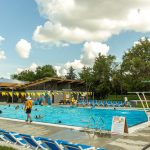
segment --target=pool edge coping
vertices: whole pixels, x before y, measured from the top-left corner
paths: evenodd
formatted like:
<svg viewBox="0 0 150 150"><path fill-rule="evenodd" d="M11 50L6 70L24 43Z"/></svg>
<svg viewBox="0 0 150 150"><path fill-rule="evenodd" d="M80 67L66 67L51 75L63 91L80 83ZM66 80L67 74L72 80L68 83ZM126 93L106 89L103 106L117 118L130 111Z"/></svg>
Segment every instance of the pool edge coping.
<svg viewBox="0 0 150 150"><path fill-rule="evenodd" d="M35 122L30 123L33 124L40 125L51 126L63 128L66 128L80 131L84 131L85 129L86 128L73 126L63 125L49 123ZM124 133L124 135L133 133L141 129L143 129L149 126L150 124L150 122L147 121L147 122L142 123L128 128L128 133ZM14 119L8 118L0 117L1 120L5 120L12 121L20 122L24 123L22 122L26 123L25 122L24 120ZM100 131L110 133L111 135L111 131L105 130L100 130Z"/></svg>

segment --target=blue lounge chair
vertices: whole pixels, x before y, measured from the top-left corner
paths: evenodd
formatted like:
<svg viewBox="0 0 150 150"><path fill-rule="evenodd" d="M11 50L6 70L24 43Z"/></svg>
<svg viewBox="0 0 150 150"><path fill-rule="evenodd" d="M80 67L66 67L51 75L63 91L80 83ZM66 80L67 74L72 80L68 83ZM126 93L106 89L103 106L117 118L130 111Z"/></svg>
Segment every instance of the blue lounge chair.
<svg viewBox="0 0 150 150"><path fill-rule="evenodd" d="M124 105L122 101L120 101L122 100L118 101L118 107L123 107Z"/></svg>
<svg viewBox="0 0 150 150"><path fill-rule="evenodd" d="M21 137L19 134L20 133L12 132L1 131L3 130L0 131L1 133L1 135L3 135L5 139L9 141L10 143L19 144L19 145L29 147L28 143L23 139Z"/></svg>
<svg viewBox="0 0 150 150"><path fill-rule="evenodd" d="M2 132L6 131L5 130L1 130L0 128L0 140L3 141L7 141L7 140L3 134Z"/></svg>
<svg viewBox="0 0 150 150"><path fill-rule="evenodd" d="M113 106L113 105L112 101L108 100L107 102L107 106Z"/></svg>
<svg viewBox="0 0 150 150"><path fill-rule="evenodd" d="M94 106L98 106L98 104L97 100L94 100L93 104Z"/></svg>
<svg viewBox="0 0 150 150"><path fill-rule="evenodd" d="M89 100L89 105L92 106L94 105L93 100Z"/></svg>
<svg viewBox="0 0 150 150"><path fill-rule="evenodd" d="M52 150L64 150L64 147L60 144L57 143L57 141L55 141L48 139L50 140L43 140L43 142L46 146L47 147Z"/></svg>
<svg viewBox="0 0 150 150"><path fill-rule="evenodd" d="M6 140L7 138L7 142L8 140L11 144L12 143L16 144L17 142L9 133L9 132L4 131L6 130L0 130L1 136L2 134L5 138Z"/></svg>
<svg viewBox="0 0 150 150"><path fill-rule="evenodd" d="M113 101L112 104L113 102L113 107L118 107L118 105L117 101Z"/></svg>
<svg viewBox="0 0 150 150"><path fill-rule="evenodd" d="M72 143L64 140L55 140L58 144L63 144L64 142L64 144L68 143Z"/></svg>
<svg viewBox="0 0 150 150"><path fill-rule="evenodd" d="M98 103L99 106L104 106L103 101L101 99Z"/></svg>
<svg viewBox="0 0 150 150"><path fill-rule="evenodd" d="M54 140L59 144L66 143L70 143L70 142L63 140ZM51 139L43 137L36 137L38 138L42 141L47 141L51 140Z"/></svg>
<svg viewBox="0 0 150 150"><path fill-rule="evenodd" d="M63 145L65 149L70 150L95 150L95 147L90 146L82 144L69 144L71 143L65 144L63 142L62 146Z"/></svg>
<svg viewBox="0 0 150 150"><path fill-rule="evenodd" d="M103 106L106 106L104 107L108 106L107 103L106 99L104 102L103 100Z"/></svg>
<svg viewBox="0 0 150 150"><path fill-rule="evenodd" d="M104 148L96 148L96 150L107 150Z"/></svg>
<svg viewBox="0 0 150 150"><path fill-rule="evenodd" d="M84 106L85 104L86 103L82 100L78 100L78 105L80 105Z"/></svg>
<svg viewBox="0 0 150 150"><path fill-rule="evenodd" d="M87 100L85 100L84 104L87 105L89 105L89 101Z"/></svg>
<svg viewBox="0 0 150 150"><path fill-rule="evenodd" d="M25 140L26 140L26 141L30 146L36 150L40 148L40 149L45 150L47 150L46 146L44 145L40 139L33 136L32 136L25 134L20 134L21 137Z"/></svg>
<svg viewBox="0 0 150 150"><path fill-rule="evenodd" d="M10 142L8 141L7 140L4 136L5 135L0 134L0 139L1 141Z"/></svg>
<svg viewBox="0 0 150 150"><path fill-rule="evenodd" d="M19 134L20 133L10 132L9 131L10 136L16 140L17 141L17 145L18 143L19 145L29 147L28 143L23 139L22 138Z"/></svg>

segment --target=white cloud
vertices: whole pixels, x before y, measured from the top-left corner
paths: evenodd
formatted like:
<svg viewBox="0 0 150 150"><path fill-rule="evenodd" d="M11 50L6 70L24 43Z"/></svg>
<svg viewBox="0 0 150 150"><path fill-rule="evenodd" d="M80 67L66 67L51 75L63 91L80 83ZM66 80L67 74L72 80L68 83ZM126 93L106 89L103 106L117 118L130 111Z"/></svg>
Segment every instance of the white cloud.
<svg viewBox="0 0 150 150"><path fill-rule="evenodd" d="M54 66L54 69L57 71L57 75L60 76L65 76L67 73L67 69L65 69L63 65L61 66Z"/></svg>
<svg viewBox="0 0 150 150"><path fill-rule="evenodd" d="M35 71L38 66L36 63L32 63L30 67L29 66L29 70L34 71L35 73Z"/></svg>
<svg viewBox="0 0 150 150"><path fill-rule="evenodd" d="M1 36L0 37L0 45L5 39L5 38Z"/></svg>
<svg viewBox="0 0 150 150"><path fill-rule="evenodd" d="M94 63L95 59L98 55L100 53L103 55L107 55L107 54L109 50L109 46L105 44L103 44L99 42L86 42L83 46L83 48L80 56L80 60L76 60L76 58L74 61L65 63L64 65L59 66L55 66L56 71L57 69L57 74L62 76L66 75L68 70L71 66L78 72L85 66L92 67L92 66Z"/></svg>
<svg viewBox="0 0 150 150"><path fill-rule="evenodd" d="M82 69L84 66L81 62L80 60L74 60L73 62L69 62L65 63L65 66L64 64L65 69L67 69L71 67L71 66L75 69Z"/></svg>
<svg viewBox="0 0 150 150"><path fill-rule="evenodd" d="M31 49L31 44L27 41L23 39L20 39L16 45L16 50L20 56L22 58L27 59L29 56Z"/></svg>
<svg viewBox="0 0 150 150"><path fill-rule="evenodd" d="M17 68L16 74L17 72L17 74L22 72L24 69L21 68Z"/></svg>
<svg viewBox="0 0 150 150"><path fill-rule="evenodd" d="M30 66L26 68L17 68L16 74L17 72L17 74L25 70L29 70L35 72L35 71L38 66L36 63L32 63L31 66Z"/></svg>
<svg viewBox="0 0 150 150"><path fill-rule="evenodd" d="M64 0L66 1L58 0L36 0L38 5L40 14L48 20L43 25L39 25L35 30L33 35L33 39L38 42L61 43L61 42L68 43L80 43L88 41L99 41L103 42L113 35L118 34L122 31L127 30L131 30L139 32L150 32L150 18L149 20L150 12L150 0L133 0L135 1L127 0L126 1L122 0L118 1L114 0L107 0L103 1L97 0L92 1L90 0Z"/></svg>
<svg viewBox="0 0 150 150"><path fill-rule="evenodd" d="M105 44L103 44L99 42L86 42L84 45L81 56L80 58L82 63L86 65L91 65L89 66L93 65L95 59L98 55L100 53L103 55L107 55L107 54L109 50L109 46Z"/></svg>
<svg viewBox="0 0 150 150"><path fill-rule="evenodd" d="M6 59L5 52L2 50L0 50L0 60L2 60Z"/></svg>
<svg viewBox="0 0 150 150"><path fill-rule="evenodd" d="M135 46L140 44L140 42L139 41L135 41L133 45L135 48ZM128 50L127 49L127 51L128 51Z"/></svg>
<svg viewBox="0 0 150 150"><path fill-rule="evenodd" d="M0 78L10 79L11 73L7 72L8 73L4 72L6 73L2 72L0 74Z"/></svg>
<svg viewBox="0 0 150 150"><path fill-rule="evenodd" d="M133 46L140 45L141 44L140 41L135 41L133 44ZM146 38L147 37L141 37L140 40L144 41ZM148 38L148 41L150 41L150 38Z"/></svg>

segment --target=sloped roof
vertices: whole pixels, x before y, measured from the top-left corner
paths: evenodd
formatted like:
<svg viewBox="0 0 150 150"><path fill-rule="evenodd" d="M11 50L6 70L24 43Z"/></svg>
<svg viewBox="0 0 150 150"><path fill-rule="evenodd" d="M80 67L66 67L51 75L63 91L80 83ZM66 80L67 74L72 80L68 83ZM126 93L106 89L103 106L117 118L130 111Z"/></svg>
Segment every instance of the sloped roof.
<svg viewBox="0 0 150 150"><path fill-rule="evenodd" d="M39 84L44 83L49 81L53 81L59 83L65 83L67 82L72 84L73 83L82 84L85 82L81 80L74 80L68 79L56 78L47 77L31 82L23 82L18 80L14 80L10 79L0 78L0 87L5 88L15 88L24 89L28 87L34 86Z"/></svg>
<svg viewBox="0 0 150 150"><path fill-rule="evenodd" d="M15 87L23 84L24 84L26 83L18 80L8 79L4 78L0 78L0 87L5 88L17 88Z"/></svg>
<svg viewBox="0 0 150 150"><path fill-rule="evenodd" d="M29 82L19 86L19 88L25 88L37 85L43 83L50 81L54 81L58 83L67 83L65 82L73 83L82 84L85 82L81 80L74 80L66 79L58 78L46 77L32 82Z"/></svg>

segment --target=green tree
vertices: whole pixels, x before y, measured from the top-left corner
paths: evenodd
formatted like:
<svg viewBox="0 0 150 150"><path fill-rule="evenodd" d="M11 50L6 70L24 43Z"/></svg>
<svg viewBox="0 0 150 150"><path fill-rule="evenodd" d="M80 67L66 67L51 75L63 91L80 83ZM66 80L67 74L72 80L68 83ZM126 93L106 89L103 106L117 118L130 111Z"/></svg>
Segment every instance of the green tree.
<svg viewBox="0 0 150 150"><path fill-rule="evenodd" d="M85 81L86 91L91 91L93 88L93 72L92 68L88 67L85 67L85 65L79 74L81 80Z"/></svg>
<svg viewBox="0 0 150 150"><path fill-rule="evenodd" d="M71 66L69 69L69 70L66 76L66 79L73 79L71 80L76 79L76 75L74 71L76 70Z"/></svg>
<svg viewBox="0 0 150 150"><path fill-rule="evenodd" d="M46 77L57 77L57 75L56 71L53 67L52 65L43 65L45 66L40 67L42 66L37 67L36 71L35 72L36 76L35 77L36 79L40 79Z"/></svg>
<svg viewBox="0 0 150 150"><path fill-rule="evenodd" d="M24 81L34 81L38 79L40 79L46 77L55 77L57 76L56 71L51 65L46 65L44 66L40 67L42 66L37 67L36 71L34 72L29 70L25 70L17 74L14 74L10 76L12 77L10 78L19 80Z"/></svg>
<svg viewBox="0 0 150 150"><path fill-rule="evenodd" d="M104 98L110 93L111 89L111 82L112 66L115 59L115 56L111 56L111 55L106 56L99 54L100 55L96 58L93 68L94 82L96 93L100 94L99 95L99 97Z"/></svg>
<svg viewBox="0 0 150 150"><path fill-rule="evenodd" d="M11 78L14 79L20 80L23 81L34 81L35 79L35 73L32 71L29 70L25 70L21 72L20 73L11 75Z"/></svg>
<svg viewBox="0 0 150 150"><path fill-rule="evenodd" d="M126 89L129 91L134 91L145 90L144 88L144 84L140 81L146 80L150 80L150 42L147 37L144 39L140 39L138 43L138 44L135 45L130 49L123 55L123 61L121 67L123 79L124 83L126 83Z"/></svg>
<svg viewBox="0 0 150 150"><path fill-rule="evenodd" d="M112 69L111 81L112 89L111 90L113 95L115 92L116 97L121 94L121 96L124 92L123 87L124 87L124 83L122 81L122 73L121 68L120 70L121 65L122 64L118 63L115 62Z"/></svg>

